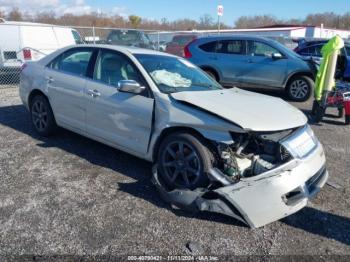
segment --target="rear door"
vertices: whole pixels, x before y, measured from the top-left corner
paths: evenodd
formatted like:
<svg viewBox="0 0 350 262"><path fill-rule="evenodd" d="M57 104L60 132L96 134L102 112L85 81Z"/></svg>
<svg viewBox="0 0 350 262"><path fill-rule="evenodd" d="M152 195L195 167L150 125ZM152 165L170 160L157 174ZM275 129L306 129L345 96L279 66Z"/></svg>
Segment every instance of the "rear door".
<svg viewBox="0 0 350 262"><path fill-rule="evenodd" d="M81 133L86 131L85 125L86 115L86 98L84 95L84 90L86 83L86 76L90 60L92 60L94 48L74 48L66 51L55 59L46 67L45 76L51 104L56 120L58 124Z"/></svg>
<svg viewBox="0 0 350 262"><path fill-rule="evenodd" d="M146 153L151 133L154 100L148 90L142 94L135 94L118 91L117 87L119 80L134 80L148 88L147 84L140 72L131 60L126 56L116 51L102 49L99 54L95 65L95 69L92 80L87 81L85 94L89 100L87 107L87 132L99 140L103 140L109 144L127 151L141 155Z"/></svg>
<svg viewBox="0 0 350 262"><path fill-rule="evenodd" d="M216 50L216 55L212 57L213 63L220 69L221 73L221 82L236 84L236 83L240 83L242 78L242 74L247 71L246 43L246 40L222 40L218 42Z"/></svg>
<svg viewBox="0 0 350 262"><path fill-rule="evenodd" d="M0 24L0 67L18 67L21 65L20 58L21 60L21 55L19 52L21 48L21 45L19 37L19 26L15 25L10 25Z"/></svg>
<svg viewBox="0 0 350 262"><path fill-rule="evenodd" d="M257 86L282 87L284 79L286 78L287 70L287 60L281 52L275 48L268 44L260 41L247 40L247 62L244 68L244 71L240 78L241 81L248 85ZM272 54L277 54L277 53L281 54L281 58L275 60L272 56Z"/></svg>

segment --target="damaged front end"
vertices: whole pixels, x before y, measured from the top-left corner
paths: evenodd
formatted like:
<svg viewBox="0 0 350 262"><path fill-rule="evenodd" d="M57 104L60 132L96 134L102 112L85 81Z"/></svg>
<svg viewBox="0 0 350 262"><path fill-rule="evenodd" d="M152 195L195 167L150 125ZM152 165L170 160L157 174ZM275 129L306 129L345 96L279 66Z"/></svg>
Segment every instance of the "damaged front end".
<svg viewBox="0 0 350 262"><path fill-rule="evenodd" d="M157 167L153 169L153 182L164 200L176 207L191 211L206 211L224 214L237 219L253 228L259 227L280 219L296 212L305 206L309 198L313 197L324 185L328 177L328 173L325 167L325 157L322 146L314 135L310 127L307 125L303 127L275 132L260 132L232 133L232 143L223 143L216 141L212 141L217 150L217 159L214 166L207 175L210 182L206 188L199 188L194 190L184 189L172 189L167 187L158 174Z"/></svg>

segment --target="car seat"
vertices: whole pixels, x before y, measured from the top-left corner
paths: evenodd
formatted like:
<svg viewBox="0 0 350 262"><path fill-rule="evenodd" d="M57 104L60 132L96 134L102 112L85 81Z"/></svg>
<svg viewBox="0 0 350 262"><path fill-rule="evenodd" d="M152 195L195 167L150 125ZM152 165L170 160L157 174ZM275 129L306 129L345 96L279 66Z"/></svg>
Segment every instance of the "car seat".
<svg viewBox="0 0 350 262"><path fill-rule="evenodd" d="M122 74L122 63L115 57L107 57L102 60L101 67L101 80L104 82L109 84L113 86L117 86L118 82L125 79Z"/></svg>

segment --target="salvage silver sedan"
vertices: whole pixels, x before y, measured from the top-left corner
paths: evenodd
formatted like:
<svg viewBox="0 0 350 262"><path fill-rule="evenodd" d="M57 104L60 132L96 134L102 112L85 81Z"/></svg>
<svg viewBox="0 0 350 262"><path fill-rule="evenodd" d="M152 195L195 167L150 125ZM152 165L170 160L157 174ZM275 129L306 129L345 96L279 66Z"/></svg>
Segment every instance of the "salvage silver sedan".
<svg viewBox="0 0 350 262"><path fill-rule="evenodd" d="M188 61L168 54L142 49L102 45L68 47L57 51L36 62L27 63L22 68L20 88L20 96L30 113L33 126L40 135L49 136L60 126L154 163L153 182L165 200L176 206L193 210L219 212L238 219L252 227L259 227L294 213L304 207L309 199L317 193L327 180L328 173L325 167L325 156L322 146L307 123L307 119L302 112L280 99L241 90L237 88L225 89Z"/></svg>

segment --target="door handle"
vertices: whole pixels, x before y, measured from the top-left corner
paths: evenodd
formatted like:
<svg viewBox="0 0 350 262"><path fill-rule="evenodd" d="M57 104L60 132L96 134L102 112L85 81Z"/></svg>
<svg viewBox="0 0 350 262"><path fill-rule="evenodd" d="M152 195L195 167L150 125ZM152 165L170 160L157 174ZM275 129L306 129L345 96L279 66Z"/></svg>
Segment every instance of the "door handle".
<svg viewBox="0 0 350 262"><path fill-rule="evenodd" d="M49 84L53 82L54 82L54 81L53 77L47 76L46 79L47 83Z"/></svg>
<svg viewBox="0 0 350 262"><path fill-rule="evenodd" d="M94 89L96 90L91 90L91 89L87 91L87 94L94 98L101 96L101 94L98 90Z"/></svg>
<svg viewBox="0 0 350 262"><path fill-rule="evenodd" d="M209 58L212 60L217 60L219 59L215 56L210 56Z"/></svg>
<svg viewBox="0 0 350 262"><path fill-rule="evenodd" d="M252 59L248 59L247 62L249 63L253 63L253 60Z"/></svg>

